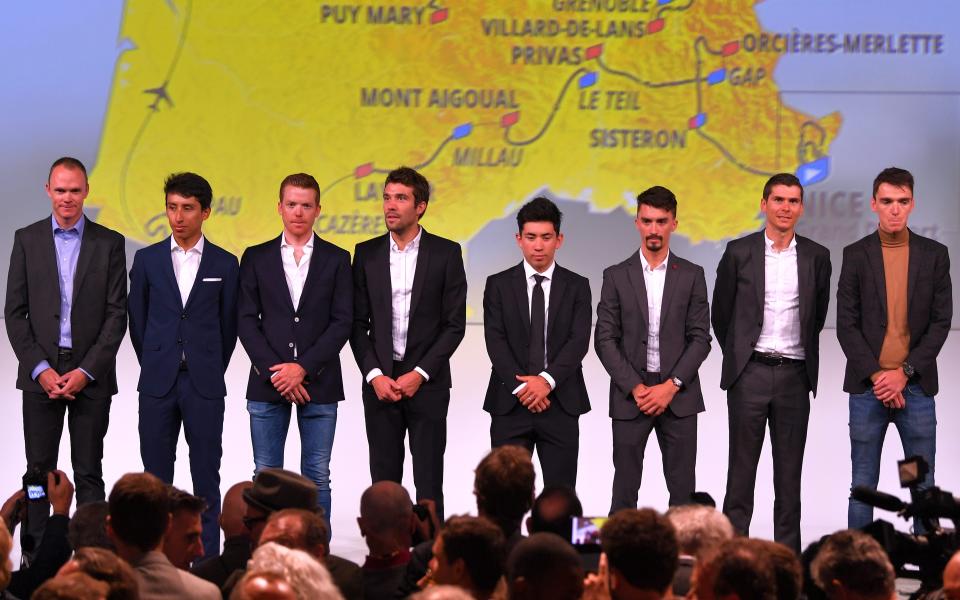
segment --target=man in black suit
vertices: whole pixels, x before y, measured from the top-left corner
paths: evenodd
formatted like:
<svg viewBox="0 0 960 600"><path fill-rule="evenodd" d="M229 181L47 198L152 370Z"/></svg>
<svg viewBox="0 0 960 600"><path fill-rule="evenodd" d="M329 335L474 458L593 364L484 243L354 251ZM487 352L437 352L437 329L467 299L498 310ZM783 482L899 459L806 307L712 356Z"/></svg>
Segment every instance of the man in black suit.
<svg viewBox="0 0 960 600"><path fill-rule="evenodd" d="M16 231L10 262L4 315L9 341L19 361L17 387L23 391L24 436L28 469L46 473L56 468L65 413L67 413L78 505L106 498L102 473L103 439L107 431L111 396L117 392L115 371L116 355L126 329L126 267L123 236L85 218L82 207L89 190L85 166L77 159L65 157L53 162L45 189L52 202L52 216ZM38 543L50 508L46 502L30 503L27 526L21 534L27 552Z"/></svg>
<svg viewBox="0 0 960 600"><path fill-rule="evenodd" d="M301 438L301 473L317 484L318 502L329 520L331 507L329 467L337 417L337 403L344 399L339 354L349 337L352 318L352 286L348 252L318 237L312 228L320 212L320 189L315 179L308 174L300 173L285 177L280 187L278 210L285 228L279 237L246 249L241 259L238 316L239 337L251 361L247 390L247 408L250 415L255 471L283 467L284 446L293 405L297 405L297 417Z"/></svg>
<svg viewBox="0 0 960 600"><path fill-rule="evenodd" d="M878 230L845 248L837 295L837 336L847 360L843 388L849 395L852 472L852 486L877 487L884 436L890 421L898 428L905 456L921 455L931 468L919 485L924 488L934 485L936 438L935 396L938 391L937 357L950 331L953 304L948 249L943 244L910 231L907 226L909 215L915 205L913 176L905 170L893 167L883 170L874 181L871 208L878 216ZM872 507L851 498L848 509L848 527L858 529L873 521Z"/></svg>
<svg viewBox="0 0 960 600"><path fill-rule="evenodd" d="M535 447L539 456L545 485L576 486L579 434L578 417L591 409L580 365L589 348L592 305L589 280L555 263L554 256L564 241L560 228L562 214L554 203L545 198L536 198L523 206L517 214L518 230L516 238L525 261L487 278L483 301L485 341L492 368L483 409L491 414L491 446L520 445L533 452Z"/></svg>
<svg viewBox="0 0 960 600"><path fill-rule="evenodd" d="M465 334L467 286L460 245L425 231L418 223L428 207L430 189L426 178L411 168L400 167L387 175L383 195L383 212L388 233L356 245L353 267L354 297L354 320L350 343L365 383L362 388L372 481L402 481L405 433L409 431L417 500L433 499L439 518L443 518L443 464L446 441L446 420L451 384L449 361Z"/></svg>
<svg viewBox="0 0 960 600"><path fill-rule="evenodd" d="M766 218L765 229L729 242L718 266L712 305L712 326L723 353L721 388L728 391L729 447L728 477L723 509L739 535L748 535L753 509L756 472L767 426L769 421L774 468L775 512L774 538L800 554L801 475L810 406L809 393L816 393L819 357L819 336L825 322L829 300L831 267L828 249L794 232L803 210L803 188L794 174L782 173L771 177L764 186L760 207Z"/></svg>
<svg viewBox="0 0 960 600"><path fill-rule="evenodd" d="M670 236L677 226L677 202L673 193L664 187L655 186L639 194L636 223L642 242L640 249L626 260L605 270L597 317L595 347L601 362L610 375L610 415L613 421L613 458L615 470L610 514L622 508L636 508L646 444L651 431L656 428L671 505L688 503L695 488L695 474L697 439L697 414L705 409L697 370L710 351L709 309L703 268L675 255L669 250Z"/></svg>
<svg viewBox="0 0 960 600"><path fill-rule="evenodd" d="M176 450L182 422L190 450L189 457L194 490L207 504L203 516L203 550L210 556L219 554L220 475L221 447L226 389L223 377L237 341L238 264L236 257L206 239L201 228L211 211L212 189L204 178L194 173L176 173L167 179L164 186L165 206L172 236L136 252L131 270L128 309L131 341L142 367L139 382L139 427L141 455L145 469L170 485L173 481Z"/></svg>

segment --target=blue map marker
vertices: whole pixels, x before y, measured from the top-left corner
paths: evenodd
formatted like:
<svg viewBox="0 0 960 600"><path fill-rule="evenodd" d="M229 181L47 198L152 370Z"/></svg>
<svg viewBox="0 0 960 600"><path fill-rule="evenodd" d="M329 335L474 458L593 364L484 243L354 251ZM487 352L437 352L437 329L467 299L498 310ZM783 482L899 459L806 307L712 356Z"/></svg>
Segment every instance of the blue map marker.
<svg viewBox="0 0 960 600"><path fill-rule="evenodd" d="M726 76L726 68L721 68L713 71L707 76L707 83L710 85L715 85L720 83L724 81Z"/></svg>
<svg viewBox="0 0 960 600"><path fill-rule="evenodd" d="M472 123L465 123L455 127L450 137L455 140L464 138L470 135L473 127Z"/></svg>
<svg viewBox="0 0 960 600"><path fill-rule="evenodd" d="M595 70L584 74L579 78L578 83L578 87L581 89L595 85L598 79L598 74Z"/></svg>
<svg viewBox="0 0 960 600"><path fill-rule="evenodd" d="M658 0L658 5L664 5L669 4L674 0Z"/></svg>
<svg viewBox="0 0 960 600"><path fill-rule="evenodd" d="M830 160L829 156L824 156L813 161L800 165L796 172L796 176L804 186L820 182L827 178L830 172Z"/></svg>

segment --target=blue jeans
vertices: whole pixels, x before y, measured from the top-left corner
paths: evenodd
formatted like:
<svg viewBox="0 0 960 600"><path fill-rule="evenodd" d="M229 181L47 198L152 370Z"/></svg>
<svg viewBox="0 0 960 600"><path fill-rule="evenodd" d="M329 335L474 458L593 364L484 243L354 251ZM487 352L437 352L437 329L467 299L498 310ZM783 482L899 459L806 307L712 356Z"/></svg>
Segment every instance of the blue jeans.
<svg viewBox="0 0 960 600"><path fill-rule="evenodd" d="M309 402L304 405L297 406L297 420L301 441L301 473L316 483L318 490L318 502L329 524L331 511L330 473L329 467L337 420L337 403L322 404ZM255 474L266 468L284 468L284 448L291 415L291 404L253 401L247 400L247 409L250 415L251 432L255 465Z"/></svg>
<svg viewBox="0 0 960 600"><path fill-rule="evenodd" d="M899 433L905 457L920 455L929 463L930 471L919 487L923 489L934 485L934 474L937 424L934 397L925 395L920 385L910 383L903 391L905 409L886 408L876 397L872 390L859 394L851 394L849 398L852 471L852 486L863 485L876 489L878 484L881 455L885 434L889 424L894 423ZM851 498L848 507L848 528L861 528L873 522L873 507Z"/></svg>

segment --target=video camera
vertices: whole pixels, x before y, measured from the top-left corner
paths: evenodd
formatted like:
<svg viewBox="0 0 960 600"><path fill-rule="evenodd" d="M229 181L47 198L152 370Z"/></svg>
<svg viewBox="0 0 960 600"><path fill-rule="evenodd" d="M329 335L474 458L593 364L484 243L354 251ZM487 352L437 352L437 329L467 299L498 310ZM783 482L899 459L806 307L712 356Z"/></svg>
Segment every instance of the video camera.
<svg viewBox="0 0 960 600"><path fill-rule="evenodd" d="M919 533L912 535L898 531L888 521L878 520L863 528L864 532L872 536L882 545L890 559L898 576L920 580L921 586L910 598L922 598L927 594L942 587L942 576L945 565L959 548L956 530L960 521L960 501L951 493L936 487L919 488L920 484L929 472L929 465L921 456L914 456L898 462L898 470L901 487L910 489L911 502L907 503L896 496L864 486L857 486L852 489L852 498L871 506L896 513L904 519L915 519L919 526ZM940 528L940 518L950 519L954 526L953 530ZM913 565L915 570L906 566Z"/></svg>

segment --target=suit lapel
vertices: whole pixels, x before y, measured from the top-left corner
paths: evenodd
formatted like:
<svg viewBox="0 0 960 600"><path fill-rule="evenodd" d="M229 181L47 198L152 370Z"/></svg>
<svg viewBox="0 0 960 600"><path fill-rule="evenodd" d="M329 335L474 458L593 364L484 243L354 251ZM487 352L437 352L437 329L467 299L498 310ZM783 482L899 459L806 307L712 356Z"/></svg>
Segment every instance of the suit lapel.
<svg viewBox="0 0 960 600"><path fill-rule="evenodd" d="M320 239L318 235L314 232L313 237L313 248L310 259L310 263L307 276L304 282L304 286L301 294L300 301L300 306L306 306L307 297L311 295L313 283L320 275L319 271L323 268L325 259L321 254L322 253ZM295 310L299 310L299 307L294 307Z"/></svg>
<svg viewBox="0 0 960 600"><path fill-rule="evenodd" d="M907 301L907 307L912 306L912 299L913 293L916 287L916 281L919 271L925 264L928 268L930 264L925 262L925 257L922 246L916 243L910 244L908 239L908 278ZM909 237L916 239L912 232L909 232Z"/></svg>
<svg viewBox="0 0 960 600"><path fill-rule="evenodd" d="M389 232L381 238L381 243L376 245L370 254L367 279L367 287L371 297L371 312L378 315L379 322L386 324L391 328L392 318L392 277L390 269L390 249L391 241Z"/></svg>
<svg viewBox="0 0 960 600"><path fill-rule="evenodd" d="M524 329L524 334L529 344L529 338L531 325L530 310L527 289L526 273L522 261L518 266L514 267L514 273L511 277L511 286Z"/></svg>
<svg viewBox="0 0 960 600"><path fill-rule="evenodd" d="M167 249L167 253L159 252L158 256L161 263L160 268L163 278L169 286L173 295L176 299L178 305L184 308L181 297L179 287L173 267L173 263L172 250L170 244L170 238L167 238L167 242L163 247Z"/></svg>
<svg viewBox="0 0 960 600"><path fill-rule="evenodd" d="M676 258L671 251L667 262L663 293L661 301L659 330L662 332L664 330L663 326L671 303L672 297L679 282L680 273L679 269L679 265L675 262Z"/></svg>
<svg viewBox="0 0 960 600"><path fill-rule="evenodd" d="M649 317L647 295L644 278L642 261L640 259L638 250L630 260L630 265L627 271L631 285L636 294L642 321L644 324L644 329L649 331Z"/></svg>
<svg viewBox="0 0 960 600"><path fill-rule="evenodd" d="M197 294L200 286L205 276L210 272L212 260L211 255L210 242L206 239L197 272L186 302L185 309L189 306ZM179 287L177 287L177 295L179 299ZM171 259L166 262L172 264Z"/></svg>
<svg viewBox="0 0 960 600"><path fill-rule="evenodd" d="M280 290L285 303L289 308L291 312L295 312L297 308L293 306L289 288L287 284L281 251L281 247L283 240L283 233L281 233L270 250L269 254L270 258L269 262L276 266L268 266L268 277L273 278L273 288Z"/></svg>
<svg viewBox="0 0 960 600"><path fill-rule="evenodd" d="M552 346L551 341L553 332L558 321L558 314L560 309L560 305L564 298L567 281L565 274L559 265L555 265L553 277L551 284L548 312L547 335L546 340L548 351Z"/></svg>
<svg viewBox="0 0 960 600"><path fill-rule="evenodd" d="M887 305L885 275L881 245L878 233L874 233L866 242L865 252L876 283L876 289L881 308L881 314L886 315L888 310Z"/></svg>
<svg viewBox="0 0 960 600"><path fill-rule="evenodd" d="M807 251L806 239L796 236L797 242L797 255L799 311L801 342L803 346L807 337L806 325L811 306L815 302L815 288L813 274L813 262Z"/></svg>
<svg viewBox="0 0 960 600"><path fill-rule="evenodd" d="M80 250L73 279L72 303L75 303L83 281L92 259L93 254L96 252L96 245L99 241L96 230L92 223L84 216L80 218L85 219L83 238L81 239Z"/></svg>
<svg viewBox="0 0 960 600"><path fill-rule="evenodd" d="M755 284L754 286L757 297L756 299L757 305L762 313L765 302L765 251L766 247L765 234L761 231L757 237L756 241L750 245L751 255L751 259L753 263L753 275Z"/></svg>
<svg viewBox="0 0 960 600"><path fill-rule="evenodd" d="M45 221L45 226L41 228L41 243L38 244L36 250L39 255L39 263L41 267L45 264L47 265L42 272L51 273L59 273L58 268L56 250L51 221L49 219ZM55 297L57 310L59 312L61 292L60 287L60 280L58 276L56 283L56 288L57 292ZM74 290L76 290L76 281L74 285ZM28 250L33 251L32 247Z"/></svg>
<svg viewBox="0 0 960 600"><path fill-rule="evenodd" d="M426 279L429 278L429 272L432 242L430 235L423 228L417 255L417 261L411 295L411 301L409 315L411 319L416 307L422 294ZM408 320L408 332L411 325Z"/></svg>

